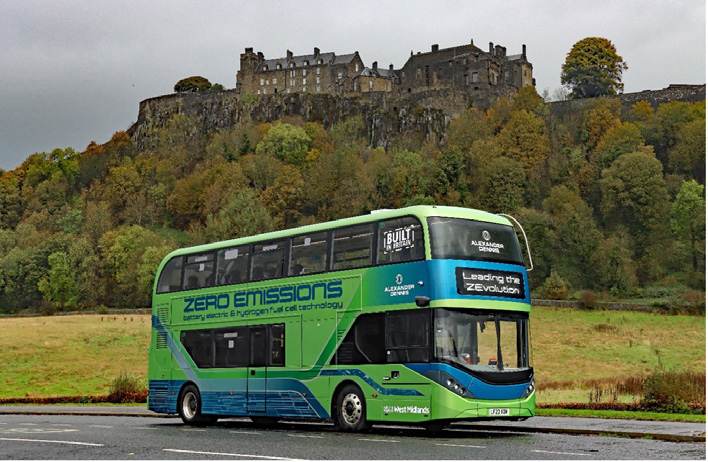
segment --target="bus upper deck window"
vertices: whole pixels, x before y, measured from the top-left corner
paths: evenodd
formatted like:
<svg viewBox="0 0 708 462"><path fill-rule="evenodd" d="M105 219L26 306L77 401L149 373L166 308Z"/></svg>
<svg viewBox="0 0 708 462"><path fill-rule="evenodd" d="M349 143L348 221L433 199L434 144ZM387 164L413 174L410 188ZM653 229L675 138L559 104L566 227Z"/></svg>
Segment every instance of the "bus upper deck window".
<svg viewBox="0 0 708 462"><path fill-rule="evenodd" d="M378 263L381 264L411 261L423 259L425 255L422 227L419 221L413 217L404 217L381 222L378 226Z"/></svg>

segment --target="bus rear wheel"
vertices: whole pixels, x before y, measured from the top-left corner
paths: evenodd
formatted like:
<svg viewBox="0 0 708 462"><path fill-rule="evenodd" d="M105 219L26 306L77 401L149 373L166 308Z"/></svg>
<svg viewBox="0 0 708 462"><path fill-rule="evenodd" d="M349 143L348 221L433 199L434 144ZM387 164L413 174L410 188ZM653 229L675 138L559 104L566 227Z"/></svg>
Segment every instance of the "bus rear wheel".
<svg viewBox="0 0 708 462"><path fill-rule="evenodd" d="M337 399L337 411L335 421L336 427L341 430L351 432L361 432L369 429L371 425L366 419L366 405L363 393L356 385L347 385L339 393Z"/></svg>
<svg viewBox="0 0 708 462"><path fill-rule="evenodd" d="M201 396L198 388L194 385L190 384L185 387L179 395L178 404L178 413L185 424L194 425L202 425L216 422L219 419L215 416L205 415L201 414Z"/></svg>

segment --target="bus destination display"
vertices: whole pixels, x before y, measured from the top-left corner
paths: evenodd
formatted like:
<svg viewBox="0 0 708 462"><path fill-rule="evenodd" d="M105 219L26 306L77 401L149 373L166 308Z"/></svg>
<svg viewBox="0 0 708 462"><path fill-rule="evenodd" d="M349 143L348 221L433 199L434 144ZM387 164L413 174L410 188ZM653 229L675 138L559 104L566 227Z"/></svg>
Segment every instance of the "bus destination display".
<svg viewBox="0 0 708 462"><path fill-rule="evenodd" d="M456 267L457 293L464 295L487 296L507 297L519 299L525 299L524 280L522 273L474 268L466 268Z"/></svg>

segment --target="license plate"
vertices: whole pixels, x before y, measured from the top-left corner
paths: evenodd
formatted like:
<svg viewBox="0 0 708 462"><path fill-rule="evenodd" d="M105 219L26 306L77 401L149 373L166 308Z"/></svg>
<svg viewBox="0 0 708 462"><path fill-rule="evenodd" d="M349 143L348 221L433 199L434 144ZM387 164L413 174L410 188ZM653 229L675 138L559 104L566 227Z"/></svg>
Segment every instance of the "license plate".
<svg viewBox="0 0 708 462"><path fill-rule="evenodd" d="M506 408L493 408L489 409L489 415L492 416L506 416L510 415L510 409Z"/></svg>

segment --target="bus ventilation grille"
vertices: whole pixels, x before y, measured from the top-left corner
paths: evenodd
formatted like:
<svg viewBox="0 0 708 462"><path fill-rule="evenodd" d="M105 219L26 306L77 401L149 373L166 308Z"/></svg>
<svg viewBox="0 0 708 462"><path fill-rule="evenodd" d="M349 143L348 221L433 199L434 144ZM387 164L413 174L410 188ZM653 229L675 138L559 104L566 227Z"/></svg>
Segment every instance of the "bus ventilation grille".
<svg viewBox="0 0 708 462"><path fill-rule="evenodd" d="M157 316L161 324L157 328L156 345L156 349L163 349L167 348L167 333L164 326L167 321L168 313L168 307L157 307Z"/></svg>

